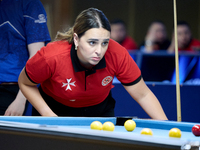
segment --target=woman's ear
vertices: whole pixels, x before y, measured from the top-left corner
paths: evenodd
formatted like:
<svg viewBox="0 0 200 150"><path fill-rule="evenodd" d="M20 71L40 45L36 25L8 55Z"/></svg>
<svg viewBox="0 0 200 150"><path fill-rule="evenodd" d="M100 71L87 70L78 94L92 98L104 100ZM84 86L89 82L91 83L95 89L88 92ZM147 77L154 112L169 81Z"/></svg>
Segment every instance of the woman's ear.
<svg viewBox="0 0 200 150"><path fill-rule="evenodd" d="M79 39L77 34L75 32L74 35L74 42L75 46L79 47L78 46L78 41Z"/></svg>

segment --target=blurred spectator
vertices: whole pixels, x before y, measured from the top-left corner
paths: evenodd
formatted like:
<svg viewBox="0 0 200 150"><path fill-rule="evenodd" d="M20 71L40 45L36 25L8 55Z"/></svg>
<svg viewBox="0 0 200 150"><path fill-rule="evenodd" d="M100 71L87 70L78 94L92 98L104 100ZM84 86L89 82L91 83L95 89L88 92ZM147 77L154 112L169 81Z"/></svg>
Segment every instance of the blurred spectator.
<svg viewBox="0 0 200 150"><path fill-rule="evenodd" d="M40 0L1 0L0 3L0 115L13 116L21 116L25 111L25 107L26 99L19 89L18 82L18 77L21 71L25 65L27 60L33 56L38 50L51 40L48 30L46 20L46 13L44 8Z"/></svg>
<svg viewBox="0 0 200 150"><path fill-rule="evenodd" d="M200 51L200 41L197 41L199 40L193 38L192 35L189 24L187 22L183 21L179 21L177 24L177 31L178 45L179 52L180 50L183 51ZM175 50L175 45L174 36L174 32L173 34L172 40L171 44L168 49L169 52L174 52Z"/></svg>
<svg viewBox="0 0 200 150"><path fill-rule="evenodd" d="M145 40L141 45L140 49L143 51L148 52L152 52L156 50L167 50L168 46L169 48L170 42L167 37L166 27L165 26L163 22L161 21L153 21L150 25L148 29L147 33L145 37Z"/></svg>
<svg viewBox="0 0 200 150"><path fill-rule="evenodd" d="M136 42L129 36L127 35L126 26L123 20L117 19L115 21L114 19L111 23L111 38L116 41L128 50L134 50L138 49Z"/></svg>

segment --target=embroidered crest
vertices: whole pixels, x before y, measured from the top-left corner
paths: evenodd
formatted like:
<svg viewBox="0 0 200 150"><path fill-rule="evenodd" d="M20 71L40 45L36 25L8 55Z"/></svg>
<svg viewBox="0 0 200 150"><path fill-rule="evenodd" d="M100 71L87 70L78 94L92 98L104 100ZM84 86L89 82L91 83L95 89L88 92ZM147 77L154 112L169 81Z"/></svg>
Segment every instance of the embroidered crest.
<svg viewBox="0 0 200 150"><path fill-rule="evenodd" d="M102 81L102 85L105 86L107 85L112 81L113 77L112 76L109 76L105 77Z"/></svg>
<svg viewBox="0 0 200 150"><path fill-rule="evenodd" d="M71 87L70 88L70 84L72 86L75 86L75 82L77 81L71 82L72 78L68 79L66 79L67 81L67 83L62 82L63 85L61 86L63 87L67 86L65 90L68 91L66 90L71 90L72 91Z"/></svg>

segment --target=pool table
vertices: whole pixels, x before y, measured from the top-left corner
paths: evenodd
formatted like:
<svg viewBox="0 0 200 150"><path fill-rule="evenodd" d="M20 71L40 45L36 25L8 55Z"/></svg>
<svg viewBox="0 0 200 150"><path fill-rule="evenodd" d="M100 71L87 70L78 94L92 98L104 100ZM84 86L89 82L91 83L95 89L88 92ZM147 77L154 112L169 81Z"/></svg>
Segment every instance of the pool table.
<svg viewBox="0 0 200 150"><path fill-rule="evenodd" d="M134 131L130 132L126 131L123 125L124 121L129 118L127 117L120 117L122 118L114 117L32 117L28 116L12 117L0 116L0 149L3 150L49 150L84 150L82 149L89 150L87 149L96 150L126 150L135 149L140 150L149 149L160 149L164 150L179 149L184 146L189 146L187 145L192 144L198 147L200 142L200 137L195 137L191 131L193 125L198 123L181 122L167 121L161 121L141 119L133 118L129 117L136 122L136 127ZM90 125L93 121L97 121L97 120L103 123L107 121L112 121L115 125L115 130L113 131L94 130L90 129ZM172 138L168 136L169 130L174 127L179 128L182 132L181 138ZM153 136L147 135L141 135L140 133L143 128L150 128L153 132Z"/></svg>

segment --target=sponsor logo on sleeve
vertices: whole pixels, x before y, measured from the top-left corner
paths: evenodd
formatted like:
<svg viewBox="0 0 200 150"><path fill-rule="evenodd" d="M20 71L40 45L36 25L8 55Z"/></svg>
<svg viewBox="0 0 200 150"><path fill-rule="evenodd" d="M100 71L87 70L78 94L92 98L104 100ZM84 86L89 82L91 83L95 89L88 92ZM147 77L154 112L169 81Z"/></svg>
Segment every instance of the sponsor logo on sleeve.
<svg viewBox="0 0 200 150"><path fill-rule="evenodd" d="M39 13L38 18L36 21L35 19L35 23L46 23L46 18L44 14L40 14Z"/></svg>

